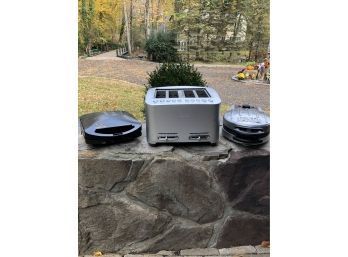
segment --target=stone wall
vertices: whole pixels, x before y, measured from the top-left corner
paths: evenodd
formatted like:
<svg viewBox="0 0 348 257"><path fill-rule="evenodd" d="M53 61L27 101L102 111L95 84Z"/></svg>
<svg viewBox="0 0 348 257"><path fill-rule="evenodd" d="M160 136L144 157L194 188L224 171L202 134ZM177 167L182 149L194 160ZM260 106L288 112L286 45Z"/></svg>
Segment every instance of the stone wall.
<svg viewBox="0 0 348 257"><path fill-rule="evenodd" d="M154 147L148 145L144 136L131 142L105 147L92 147L85 144L82 135L79 139L79 211L78 215L79 235L79 254L87 254L97 250L104 252L135 253L154 253L164 249L177 251L182 249L214 247L221 248L243 245L256 245L269 238L269 145L257 149L247 149L236 145L222 138L217 146L203 145L181 145L175 146L165 145Z"/></svg>

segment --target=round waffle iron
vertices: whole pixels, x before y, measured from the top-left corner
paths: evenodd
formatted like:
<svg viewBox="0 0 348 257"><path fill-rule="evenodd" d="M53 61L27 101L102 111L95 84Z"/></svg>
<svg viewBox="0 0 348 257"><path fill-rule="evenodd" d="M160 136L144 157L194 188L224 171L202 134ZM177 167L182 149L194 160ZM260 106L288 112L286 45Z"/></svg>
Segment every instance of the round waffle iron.
<svg viewBox="0 0 348 257"><path fill-rule="evenodd" d="M131 140L142 135L141 131L142 127L141 123L137 120L130 113L123 111L115 111L113 112L101 112L91 113L84 115L80 116L81 131L84 136L85 140L87 144L100 145L117 143Z"/></svg>
<svg viewBox="0 0 348 257"><path fill-rule="evenodd" d="M263 112L261 108L248 105L233 105L230 111L225 113L223 119L223 124L222 135L226 138L236 143L241 144L247 146L264 144L269 140L270 126L270 120L268 115Z"/></svg>

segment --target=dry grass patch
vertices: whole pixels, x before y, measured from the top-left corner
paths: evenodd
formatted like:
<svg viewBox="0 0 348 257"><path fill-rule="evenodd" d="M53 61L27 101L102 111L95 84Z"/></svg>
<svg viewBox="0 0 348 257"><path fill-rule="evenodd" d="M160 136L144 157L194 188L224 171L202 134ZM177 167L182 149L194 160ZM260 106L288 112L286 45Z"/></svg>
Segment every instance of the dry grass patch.
<svg viewBox="0 0 348 257"><path fill-rule="evenodd" d="M226 112L230 110L231 106L227 104L223 103L221 103L220 108L220 114L222 115Z"/></svg>
<svg viewBox="0 0 348 257"><path fill-rule="evenodd" d="M92 112L122 110L127 111L135 116L138 120L144 120L143 110L144 106L143 101L144 101L145 87L140 85L130 83L123 81L112 79L93 77L80 77L78 83L78 113L80 115Z"/></svg>

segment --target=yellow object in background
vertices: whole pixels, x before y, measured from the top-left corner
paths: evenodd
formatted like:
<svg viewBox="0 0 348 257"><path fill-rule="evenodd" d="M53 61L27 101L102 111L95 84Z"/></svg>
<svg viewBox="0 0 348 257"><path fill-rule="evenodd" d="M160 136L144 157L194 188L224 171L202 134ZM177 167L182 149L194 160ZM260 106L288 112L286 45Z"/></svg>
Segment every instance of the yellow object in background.
<svg viewBox="0 0 348 257"><path fill-rule="evenodd" d="M96 253L95 251L93 255L96 256L102 256L103 255L102 252L98 251L96 251Z"/></svg>
<svg viewBox="0 0 348 257"><path fill-rule="evenodd" d="M245 74L243 73L239 73L237 76L237 78L241 80L245 79Z"/></svg>

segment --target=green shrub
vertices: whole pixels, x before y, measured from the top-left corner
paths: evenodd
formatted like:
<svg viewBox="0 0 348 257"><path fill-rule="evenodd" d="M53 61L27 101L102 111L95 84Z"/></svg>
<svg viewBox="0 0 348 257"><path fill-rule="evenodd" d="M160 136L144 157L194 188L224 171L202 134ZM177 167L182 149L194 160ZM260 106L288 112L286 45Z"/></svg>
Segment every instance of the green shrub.
<svg viewBox="0 0 348 257"><path fill-rule="evenodd" d="M146 41L145 48L146 51L150 60L158 62L177 62L179 59L176 48L174 48L174 47L176 43L175 38L175 34L170 32L160 32L156 34L152 34L148 40Z"/></svg>
<svg viewBox="0 0 348 257"><path fill-rule="evenodd" d="M202 73L198 72L196 68L188 63L184 63L180 62L181 63L165 63L158 67L152 72L149 74L148 83L150 87L169 86L178 86L182 85L191 86L205 86L206 84L205 80L202 79Z"/></svg>

